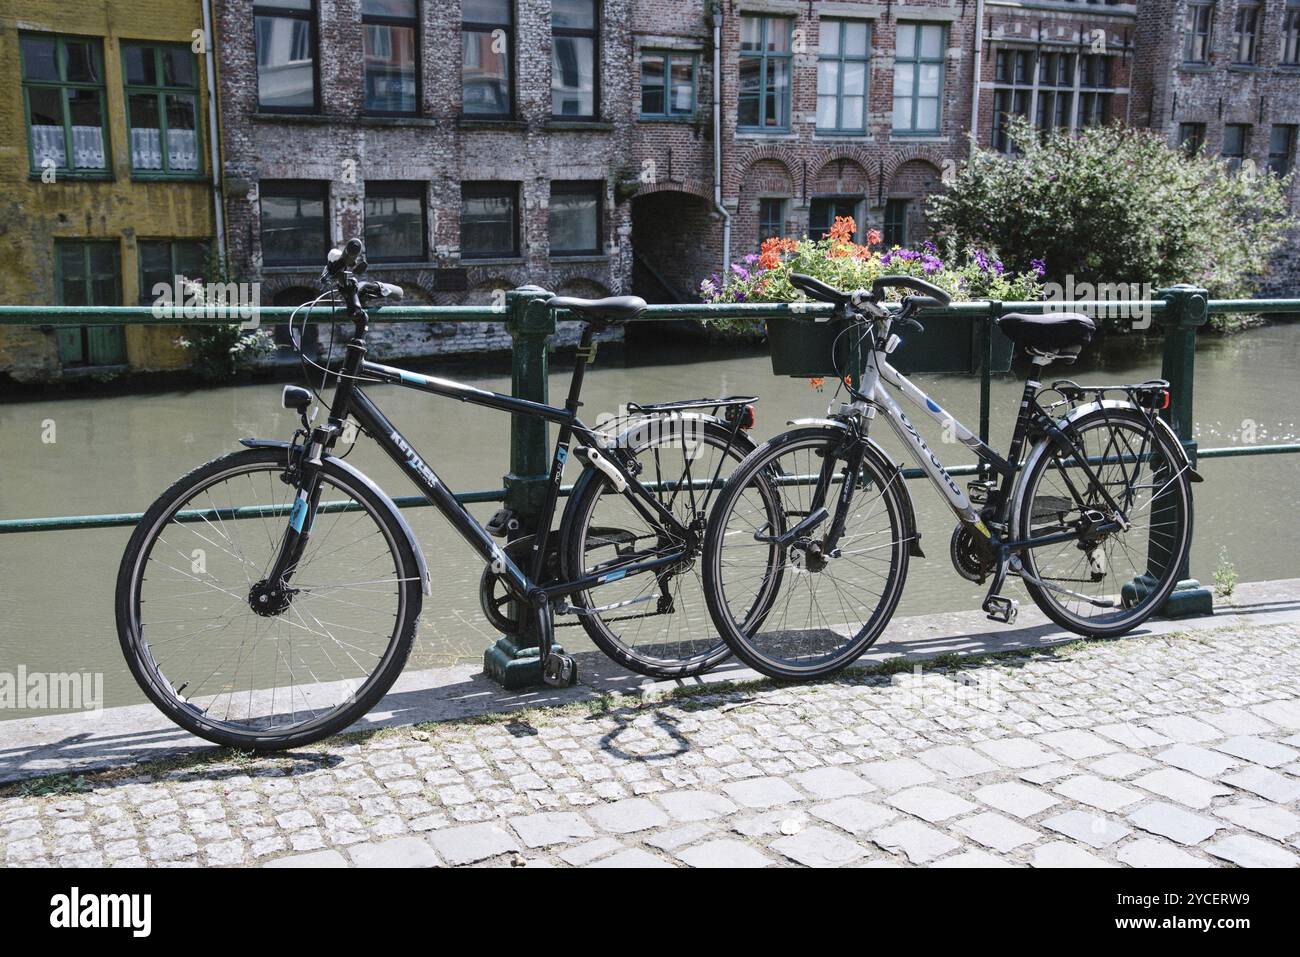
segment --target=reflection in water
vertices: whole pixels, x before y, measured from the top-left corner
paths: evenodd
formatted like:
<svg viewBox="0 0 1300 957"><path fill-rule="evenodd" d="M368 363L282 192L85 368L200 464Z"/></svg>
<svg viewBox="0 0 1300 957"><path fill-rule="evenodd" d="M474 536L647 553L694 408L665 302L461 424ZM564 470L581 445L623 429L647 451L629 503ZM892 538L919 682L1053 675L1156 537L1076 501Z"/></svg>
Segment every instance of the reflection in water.
<svg viewBox="0 0 1300 957"><path fill-rule="evenodd" d="M173 480L201 463L237 448L237 438L251 435L288 438L296 417L279 407L279 384L262 384L106 398L44 399L0 405L0 517L143 511ZM107 705L142 699L122 661L114 627L113 588L128 528L12 535L0 539L0 671L104 671ZM806 381L773 377L764 354L687 343L654 351L642 346L604 350L587 378L583 412L590 423L629 400L649 402L711 394L758 393L756 439L780 433L788 419L823 414L832 394L813 391ZM1222 548L1243 581L1300 576L1300 558L1294 516L1300 505L1300 455L1208 460L1200 467L1207 481L1195 487L1196 513L1192 574L1210 581ZM1200 441L1208 447L1296 441L1299 421L1295 404L1300 354L1300 324L1280 324L1222 340L1205 340L1198 351L1195 397ZM371 393L449 485L459 490L499 487L508 467L508 421L503 414L390 387L376 387ZM432 569L434 594L427 599L411 668L477 661L496 636L478 609L479 562L431 508L406 511ZM919 480L910 484L927 559L913 559L899 615L977 608L984 589L958 577L949 564L946 547L954 519L932 489ZM1061 367L1056 374L1085 382L1135 380L1159 375L1159 349L1136 350L1130 343L1114 343L1078 367ZM935 376L918 379L940 404L973 426L978 422L978 381L970 377ZM1004 452L1021 388L1020 380L1008 375L993 381L992 443ZM394 495L412 494L408 482L384 456L364 440L348 458ZM468 372L442 361L435 369L492 389L509 390L509 370ZM917 415L929 442L949 465L965 464L968 456ZM581 627L564 627L558 637L574 651L591 649ZM563 396L568 369L560 366L552 376L552 397ZM875 434L893 454L902 451L895 437L882 428ZM57 442L42 442L43 422L53 419ZM496 506L472 507L484 522Z"/></svg>

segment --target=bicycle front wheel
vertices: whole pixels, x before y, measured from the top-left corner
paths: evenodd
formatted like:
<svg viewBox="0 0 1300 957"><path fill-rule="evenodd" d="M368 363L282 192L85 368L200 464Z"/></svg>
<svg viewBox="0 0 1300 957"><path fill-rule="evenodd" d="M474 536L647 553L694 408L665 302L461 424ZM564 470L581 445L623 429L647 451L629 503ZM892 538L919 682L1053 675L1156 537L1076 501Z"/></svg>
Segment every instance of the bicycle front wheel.
<svg viewBox="0 0 1300 957"><path fill-rule="evenodd" d="M1024 568L1043 585L1025 579L1025 587L1039 608L1060 626L1095 639L1119 636L1138 626L1161 607L1176 584L1187 557L1192 533L1192 501L1190 478L1175 439L1136 410L1108 409L1083 416L1070 430L1076 447L1091 467L1096 481L1090 480L1072 456L1046 446L1027 467L1017 523L1019 539L1076 531L1080 537L1023 552ZM1090 529L1112 515L1111 502L1119 506L1130 527L1100 533Z"/></svg>
<svg viewBox="0 0 1300 957"><path fill-rule="evenodd" d="M773 438L747 457L726 484L710 517L705 547L705 590L716 625L737 656L764 675L788 679L808 679L836 672L855 661L883 632L899 601L907 572L909 536L898 472L868 453L854 475L844 457L844 433L838 429L801 429ZM844 482L854 483L841 537L832 543L827 540ZM785 543L784 537L824 506L829 514L819 525ZM762 504L768 489L775 490L781 508L774 522Z"/></svg>
<svg viewBox="0 0 1300 957"><path fill-rule="evenodd" d="M125 657L141 689L171 720L202 738L245 750L275 750L308 744L345 728L378 702L403 667L411 647L422 602L420 566L392 505L361 475L328 458L322 470L320 502L308 544L292 576L283 607L257 606L251 595L271 569L286 530L297 486L281 481L287 469L287 450L266 448L239 452L213 460L178 481L159 498L136 527L120 565L116 599L117 626Z"/></svg>

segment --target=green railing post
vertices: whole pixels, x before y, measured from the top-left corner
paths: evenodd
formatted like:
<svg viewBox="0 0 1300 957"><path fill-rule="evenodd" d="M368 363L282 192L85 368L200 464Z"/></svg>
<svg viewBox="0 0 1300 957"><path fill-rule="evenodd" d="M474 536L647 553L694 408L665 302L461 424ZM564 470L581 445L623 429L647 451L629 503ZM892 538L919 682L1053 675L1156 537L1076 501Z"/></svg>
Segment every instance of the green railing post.
<svg viewBox="0 0 1300 957"><path fill-rule="evenodd" d="M1159 291L1158 295L1168 304L1158 320L1164 328L1164 344L1162 362L1162 377L1170 383L1170 407L1163 414L1187 452L1191 464L1195 467L1197 459L1197 444L1194 437L1193 401L1196 339L1198 328L1208 322L1209 291L1193 285L1181 284ZM1191 577L1186 560L1178 571L1179 583L1161 610L1165 617L1184 617L1213 614L1213 593ZM1153 507L1153 525L1158 511Z"/></svg>
<svg viewBox="0 0 1300 957"><path fill-rule="evenodd" d="M548 375L547 340L555 331L554 315L546 303L552 294L536 286L525 286L506 293L507 314L506 327L512 339L512 394L518 397L540 402L548 402ZM505 505L516 513L521 525L517 537L535 534L549 476L549 425L540 418L516 415L512 417L510 444L510 472L505 477ZM484 654L484 672L509 690L541 684L542 678L537 636L530 629L519 635L501 637Z"/></svg>

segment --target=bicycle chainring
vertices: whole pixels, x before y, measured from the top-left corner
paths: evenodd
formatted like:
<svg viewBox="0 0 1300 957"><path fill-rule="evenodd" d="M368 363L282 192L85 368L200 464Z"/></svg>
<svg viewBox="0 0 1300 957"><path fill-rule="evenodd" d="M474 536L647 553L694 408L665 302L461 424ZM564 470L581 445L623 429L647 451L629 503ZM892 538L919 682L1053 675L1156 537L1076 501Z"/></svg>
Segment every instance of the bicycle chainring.
<svg viewBox="0 0 1300 957"><path fill-rule="evenodd" d="M993 563L988 557L973 533L965 525L958 525L954 530L950 543L950 555L954 568L963 579L982 584L993 570Z"/></svg>

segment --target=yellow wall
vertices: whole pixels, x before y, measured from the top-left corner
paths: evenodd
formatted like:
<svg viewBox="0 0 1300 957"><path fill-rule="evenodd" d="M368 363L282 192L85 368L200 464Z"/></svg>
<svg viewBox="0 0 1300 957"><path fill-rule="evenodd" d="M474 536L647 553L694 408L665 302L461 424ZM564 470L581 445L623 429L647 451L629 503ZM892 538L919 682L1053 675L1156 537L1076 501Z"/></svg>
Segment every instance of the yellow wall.
<svg viewBox="0 0 1300 957"><path fill-rule="evenodd" d="M185 182L132 180L120 41L160 41L191 44L193 31L202 29L202 9L198 0L29 0L0 9L0 304L57 304L53 248L56 239L115 240L119 242L123 304L137 304L140 289L136 239L212 239L213 227L207 89L204 59L197 54L203 179ZM48 184L31 175L18 43L19 31L97 37L102 39L112 179L105 181L62 180ZM31 327L0 327L0 370L22 380L57 378L60 373L54 334ZM177 327L135 327L125 329L127 360L133 368L153 370L184 366L185 355L175 344Z"/></svg>

